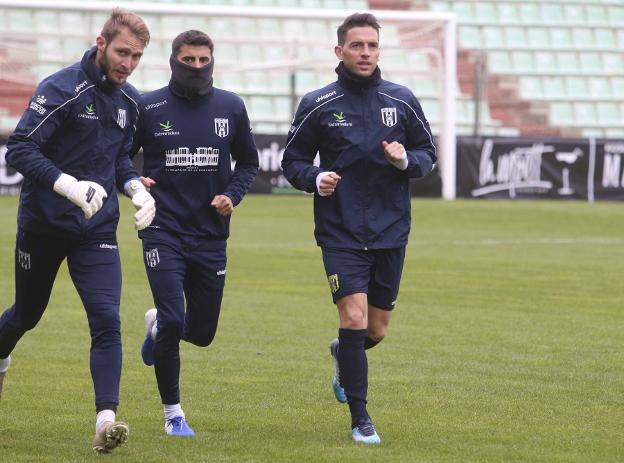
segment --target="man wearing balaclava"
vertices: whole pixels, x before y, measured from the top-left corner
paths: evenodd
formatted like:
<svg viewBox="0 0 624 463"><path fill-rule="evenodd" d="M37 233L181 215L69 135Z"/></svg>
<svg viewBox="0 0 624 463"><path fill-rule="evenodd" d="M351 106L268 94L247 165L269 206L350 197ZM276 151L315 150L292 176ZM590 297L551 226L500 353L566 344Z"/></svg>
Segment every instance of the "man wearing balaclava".
<svg viewBox="0 0 624 463"><path fill-rule="evenodd" d="M181 340L203 347L210 345L216 333L226 275L226 241L229 235L229 217L249 189L258 171L258 155L245 106L241 98L230 92L213 87L214 45L209 36L200 31L190 30L179 34L173 41L170 62L172 76L168 86L142 95L140 102L140 116L133 152L143 148L144 162L142 182L150 189L156 202L157 212L151 226L138 233L143 243L144 262L155 305L145 313L146 335L141 351L144 364L153 365L164 410L165 432L169 436L191 437L196 435L188 423L180 402L179 380L180 370L179 344ZM230 156L237 162L232 172Z"/></svg>

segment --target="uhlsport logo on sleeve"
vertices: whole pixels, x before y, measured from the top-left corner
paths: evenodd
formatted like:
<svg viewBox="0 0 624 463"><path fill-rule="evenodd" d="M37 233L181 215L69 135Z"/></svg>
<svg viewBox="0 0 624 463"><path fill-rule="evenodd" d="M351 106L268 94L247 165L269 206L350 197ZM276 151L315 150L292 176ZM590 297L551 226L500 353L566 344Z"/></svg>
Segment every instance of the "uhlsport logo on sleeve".
<svg viewBox="0 0 624 463"><path fill-rule="evenodd" d="M397 124L397 117L396 108L392 107L390 108L381 108L381 111L382 121L386 126L391 127Z"/></svg>
<svg viewBox="0 0 624 463"><path fill-rule="evenodd" d="M216 118L214 119L215 125L215 134L222 138L226 137L229 133L229 120L226 118Z"/></svg>
<svg viewBox="0 0 624 463"><path fill-rule="evenodd" d="M152 268L156 267L159 263L160 262L158 250L157 248L153 248L145 251L145 259L147 266L151 267Z"/></svg>
<svg viewBox="0 0 624 463"><path fill-rule="evenodd" d="M46 113L46 109L42 106L46 103L47 100L44 95L37 95L34 99L34 101L31 101L30 105L30 109L34 110L36 112L41 115L43 115Z"/></svg>

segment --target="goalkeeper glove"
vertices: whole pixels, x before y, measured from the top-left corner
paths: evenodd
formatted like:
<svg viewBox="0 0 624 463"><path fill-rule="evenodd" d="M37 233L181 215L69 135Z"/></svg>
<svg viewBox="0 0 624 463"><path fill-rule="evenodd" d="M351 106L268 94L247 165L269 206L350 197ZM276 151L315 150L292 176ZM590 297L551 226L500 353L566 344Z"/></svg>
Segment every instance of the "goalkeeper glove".
<svg viewBox="0 0 624 463"><path fill-rule="evenodd" d="M153 198L140 181L136 179L127 181L124 187L125 191L131 199L137 211L134 216L136 230L142 230L150 225L155 216L156 211L155 202Z"/></svg>
<svg viewBox="0 0 624 463"><path fill-rule="evenodd" d="M68 174L62 173L53 185L53 190L60 195L65 197L77 206L81 208L86 218L89 219L93 216L100 210L107 195L105 189L97 183L89 181L79 181L74 177Z"/></svg>

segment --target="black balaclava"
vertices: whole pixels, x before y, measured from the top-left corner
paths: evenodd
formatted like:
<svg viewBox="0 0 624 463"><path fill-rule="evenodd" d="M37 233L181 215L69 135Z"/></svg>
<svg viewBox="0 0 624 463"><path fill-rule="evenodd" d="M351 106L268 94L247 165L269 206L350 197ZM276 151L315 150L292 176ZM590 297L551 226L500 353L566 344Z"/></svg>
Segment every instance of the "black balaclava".
<svg viewBox="0 0 624 463"><path fill-rule="evenodd" d="M213 80L214 56L208 65L198 68L186 64L178 60L172 55L169 60L172 73L170 84L175 93L192 101L199 99L208 94L213 89Z"/></svg>

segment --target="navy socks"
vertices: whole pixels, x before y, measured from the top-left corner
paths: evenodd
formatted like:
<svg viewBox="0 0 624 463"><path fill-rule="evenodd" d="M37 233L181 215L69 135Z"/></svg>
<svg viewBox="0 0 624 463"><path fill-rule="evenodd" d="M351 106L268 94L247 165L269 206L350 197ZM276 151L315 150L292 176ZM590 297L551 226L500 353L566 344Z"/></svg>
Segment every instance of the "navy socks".
<svg viewBox="0 0 624 463"><path fill-rule="evenodd" d="M345 390L352 418L352 426L360 422L369 418L366 408L366 403L368 383L368 366L367 359L364 347L367 330L365 329L358 330L346 329L340 328L338 337L339 341L338 360L340 370L341 382Z"/></svg>
<svg viewBox="0 0 624 463"><path fill-rule="evenodd" d="M367 350L376 346L380 341L376 341L371 338L367 336L366 335L364 346L365 350Z"/></svg>

